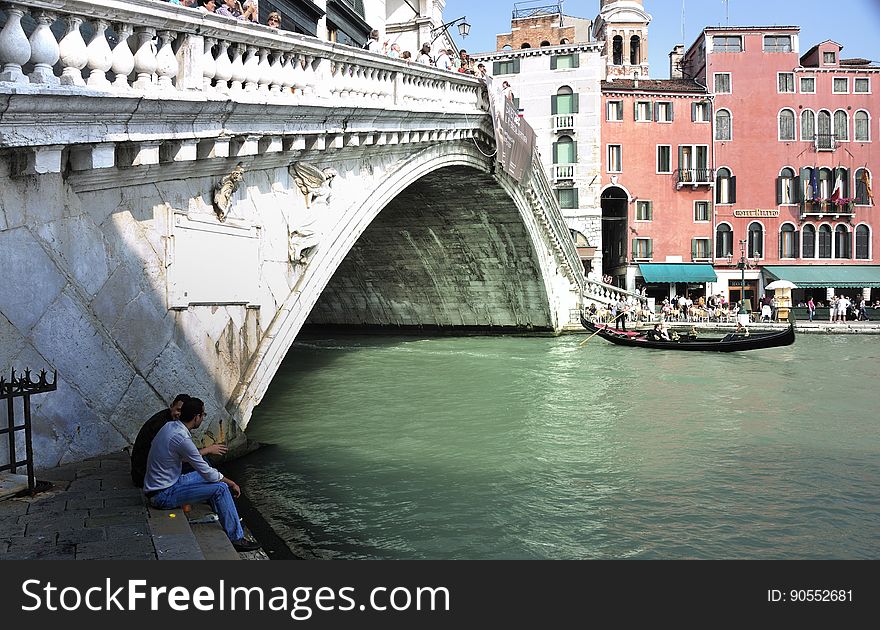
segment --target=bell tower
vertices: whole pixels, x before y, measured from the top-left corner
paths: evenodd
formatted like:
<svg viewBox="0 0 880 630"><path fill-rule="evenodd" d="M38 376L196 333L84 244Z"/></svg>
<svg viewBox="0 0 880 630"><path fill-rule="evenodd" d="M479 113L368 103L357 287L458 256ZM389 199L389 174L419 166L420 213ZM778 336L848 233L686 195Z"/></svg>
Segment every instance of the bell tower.
<svg viewBox="0 0 880 630"><path fill-rule="evenodd" d="M604 43L603 55L606 62L606 74L608 81L617 78L647 78L649 74L648 55L648 27L653 17L645 12L642 0L600 0L600 12L594 23L594 39Z"/></svg>

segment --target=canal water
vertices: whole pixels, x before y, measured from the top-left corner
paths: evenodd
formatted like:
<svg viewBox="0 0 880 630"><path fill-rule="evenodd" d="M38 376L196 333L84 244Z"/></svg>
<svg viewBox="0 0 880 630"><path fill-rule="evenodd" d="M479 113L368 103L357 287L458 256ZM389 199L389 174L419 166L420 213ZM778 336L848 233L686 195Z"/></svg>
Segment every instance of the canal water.
<svg viewBox="0 0 880 630"><path fill-rule="evenodd" d="M595 559L880 558L880 434L877 411L880 400L880 337L801 335L793 347L734 354L680 353L620 348L594 338L581 348L585 336L428 338L355 336L297 340L247 429L253 439L272 445L236 463L234 472L253 505L296 555L307 558L476 559L521 558Z"/></svg>

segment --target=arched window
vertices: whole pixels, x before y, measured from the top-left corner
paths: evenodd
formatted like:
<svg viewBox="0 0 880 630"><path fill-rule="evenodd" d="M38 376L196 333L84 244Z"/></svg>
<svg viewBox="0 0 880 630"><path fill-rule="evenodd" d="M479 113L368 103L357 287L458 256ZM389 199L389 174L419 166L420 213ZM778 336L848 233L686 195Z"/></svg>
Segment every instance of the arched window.
<svg viewBox="0 0 880 630"><path fill-rule="evenodd" d="M788 205L796 203L795 173L793 169L786 167L781 170L777 186L777 205Z"/></svg>
<svg viewBox="0 0 880 630"><path fill-rule="evenodd" d="M639 36L632 36L630 42L630 65L638 65L641 63L640 48L640 40Z"/></svg>
<svg viewBox="0 0 880 630"><path fill-rule="evenodd" d="M613 65L623 65L623 40L622 36L618 35L613 37L612 43Z"/></svg>
<svg viewBox="0 0 880 630"><path fill-rule="evenodd" d="M732 138L732 130L731 115L729 111L721 108L716 114L716 121L715 140L722 141L730 141Z"/></svg>
<svg viewBox="0 0 880 630"><path fill-rule="evenodd" d="M818 232L818 258L823 259L830 259L832 250L832 233L829 225L820 225Z"/></svg>
<svg viewBox="0 0 880 630"><path fill-rule="evenodd" d="M819 198L821 200L827 200L830 198L833 187L833 174L830 168L819 168L818 178Z"/></svg>
<svg viewBox="0 0 880 630"><path fill-rule="evenodd" d="M549 41L545 40L541 42L540 46L543 47L547 47L551 45Z"/></svg>
<svg viewBox="0 0 880 630"><path fill-rule="evenodd" d="M818 113L817 120L817 144L820 149L832 149L834 148L832 140L833 138L831 124L831 114L827 111L823 110Z"/></svg>
<svg viewBox="0 0 880 630"><path fill-rule="evenodd" d="M716 256L720 257L733 256L733 234L731 226L725 223L716 226Z"/></svg>
<svg viewBox="0 0 880 630"><path fill-rule="evenodd" d="M764 258L763 228L759 222L752 222L748 228L748 244L747 255L756 258Z"/></svg>
<svg viewBox="0 0 880 630"><path fill-rule="evenodd" d="M856 193L855 198L855 203L859 205L871 205L871 201L868 194L868 191L871 185L871 177L869 172L864 168L860 168L856 170L855 177L855 189Z"/></svg>
<svg viewBox="0 0 880 630"><path fill-rule="evenodd" d="M844 110L837 110L834 115L834 135L837 141L849 141L848 124L848 113Z"/></svg>
<svg viewBox="0 0 880 630"><path fill-rule="evenodd" d="M512 50L512 45L508 44L505 44L502 48L502 50Z"/></svg>
<svg viewBox="0 0 880 630"><path fill-rule="evenodd" d="M726 204L735 203L736 199L736 179L728 168L722 167L717 170L716 175L716 204Z"/></svg>
<svg viewBox="0 0 880 630"><path fill-rule="evenodd" d="M559 137L558 141L553 146L553 150L554 164L569 164L576 163L576 144L570 136L564 135Z"/></svg>
<svg viewBox="0 0 880 630"><path fill-rule="evenodd" d="M870 121L868 112L859 109L854 116L854 140L858 142L870 142Z"/></svg>
<svg viewBox="0 0 880 630"><path fill-rule="evenodd" d="M852 236L846 225L838 225L835 229L835 257L839 259L852 259Z"/></svg>
<svg viewBox="0 0 880 630"><path fill-rule="evenodd" d="M569 38L562 38L560 41L560 45L566 45L570 43L568 39Z"/></svg>
<svg viewBox="0 0 880 630"><path fill-rule="evenodd" d="M532 46L528 43L522 43L521 45L521 49L530 49L531 47Z"/></svg>
<svg viewBox="0 0 880 630"><path fill-rule="evenodd" d="M863 260L870 260L870 228L866 225L859 225L856 229L855 233L856 251L856 259Z"/></svg>
<svg viewBox="0 0 880 630"><path fill-rule="evenodd" d="M802 257L806 259L811 259L816 257L816 231L814 226L810 224L803 225L802 234Z"/></svg>
<svg viewBox="0 0 880 630"><path fill-rule="evenodd" d="M814 112L810 110L804 110L801 114L801 140L813 142L815 139L815 126L816 120Z"/></svg>
<svg viewBox="0 0 880 630"><path fill-rule="evenodd" d="M779 113L779 128L778 132L780 141L793 141L796 139L795 132L795 116L793 110L785 109Z"/></svg>
<svg viewBox="0 0 880 630"><path fill-rule="evenodd" d="M786 223L782 227L780 232L779 251L779 258L798 258L798 236L797 231L794 225L790 223Z"/></svg>

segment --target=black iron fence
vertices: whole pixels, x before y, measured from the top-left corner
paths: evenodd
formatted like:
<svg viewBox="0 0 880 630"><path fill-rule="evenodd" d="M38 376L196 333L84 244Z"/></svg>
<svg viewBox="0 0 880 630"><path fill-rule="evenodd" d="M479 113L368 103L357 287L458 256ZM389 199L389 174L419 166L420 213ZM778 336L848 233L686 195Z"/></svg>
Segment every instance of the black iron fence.
<svg viewBox="0 0 880 630"><path fill-rule="evenodd" d="M32 440L32 428L30 402L31 396L56 390L57 386L57 370L54 374L52 382L48 382L46 370L42 370L36 382L31 380L31 371L27 368L22 376L16 376L16 371L12 368L10 381L6 381L5 377L0 377L0 401L6 400L7 412L7 428L0 428L0 436L7 435L8 455L7 463L0 466L0 472L9 471L15 475L19 467L26 467L28 479L28 488L32 493L36 487ZM18 460L16 433L24 431L25 460ZM21 423L17 425L15 399L22 398L23 417Z"/></svg>

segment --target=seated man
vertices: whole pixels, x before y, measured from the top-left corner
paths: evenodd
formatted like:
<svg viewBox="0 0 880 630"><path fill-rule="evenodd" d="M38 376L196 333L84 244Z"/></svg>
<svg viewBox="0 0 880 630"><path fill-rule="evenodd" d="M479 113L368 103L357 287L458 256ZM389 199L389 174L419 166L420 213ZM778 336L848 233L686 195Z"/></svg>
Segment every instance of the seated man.
<svg viewBox="0 0 880 630"><path fill-rule="evenodd" d="M197 398L191 398L183 404L179 419L166 423L156 436L150 449L144 483L145 494L154 508L165 509L180 507L186 503L208 501L218 516L221 525L237 551L251 551L261 548L258 543L245 539L233 497L239 497L241 493L239 486L232 480L207 464L196 448L190 432L201 425L206 415L203 401ZM185 461L194 468L194 472L182 474L182 466Z"/></svg>
<svg viewBox="0 0 880 630"><path fill-rule="evenodd" d="M653 328L653 329L648 331L645 336L650 341L660 341L662 338L662 331L661 324L657 323Z"/></svg>

